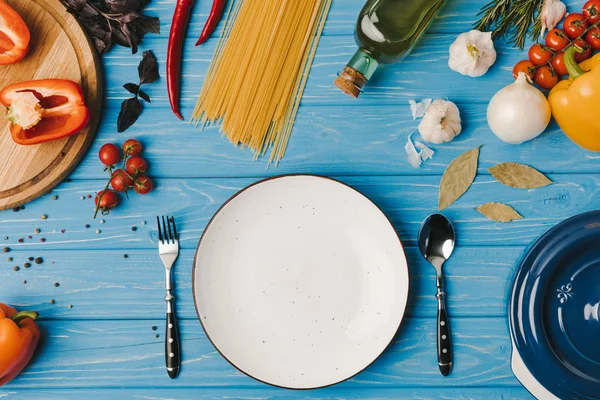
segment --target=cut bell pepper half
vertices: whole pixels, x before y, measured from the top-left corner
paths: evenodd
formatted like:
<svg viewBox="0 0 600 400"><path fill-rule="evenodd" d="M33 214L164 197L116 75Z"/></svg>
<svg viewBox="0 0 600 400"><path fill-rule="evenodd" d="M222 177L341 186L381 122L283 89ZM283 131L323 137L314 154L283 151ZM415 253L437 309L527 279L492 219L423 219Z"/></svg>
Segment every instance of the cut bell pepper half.
<svg viewBox="0 0 600 400"><path fill-rule="evenodd" d="M46 80L28 81L10 85L0 91L0 103L7 108L7 118L12 121L11 130L12 138L17 143L23 145L33 145L70 136L80 132L87 124L89 120L89 114L81 87L73 81L60 79L44 79ZM22 113L40 113L38 122L26 129L19 124L19 116L15 109L20 99L24 97L24 94L32 94L39 101L34 108L23 107Z"/></svg>
<svg viewBox="0 0 600 400"><path fill-rule="evenodd" d="M22 60L27 54L29 50L30 32L27 26L19 14L7 4L4 0L0 0L0 65L7 65L16 63Z"/></svg>

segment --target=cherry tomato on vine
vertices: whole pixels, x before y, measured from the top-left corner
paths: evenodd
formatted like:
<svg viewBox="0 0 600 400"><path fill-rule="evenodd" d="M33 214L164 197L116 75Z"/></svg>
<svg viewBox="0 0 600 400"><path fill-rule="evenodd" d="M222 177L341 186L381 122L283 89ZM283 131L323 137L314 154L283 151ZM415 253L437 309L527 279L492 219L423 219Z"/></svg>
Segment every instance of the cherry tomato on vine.
<svg viewBox="0 0 600 400"><path fill-rule="evenodd" d="M528 53L529 59L534 65L539 66L544 65L548 63L552 57L554 53L547 47L538 43L532 45Z"/></svg>
<svg viewBox="0 0 600 400"><path fill-rule="evenodd" d="M132 156L127 160L126 164L126 168L125 168L127 172L133 175L138 175L147 172L147 163L143 157L137 156Z"/></svg>
<svg viewBox="0 0 600 400"><path fill-rule="evenodd" d="M593 50L600 50L600 29L599 27L595 27L591 29L590 29L586 35L585 38L586 42L591 46Z"/></svg>
<svg viewBox="0 0 600 400"><path fill-rule="evenodd" d="M120 161L120 152L119 148L115 145L111 143L107 143L102 146L99 151L99 158L104 165L108 166L112 166Z"/></svg>
<svg viewBox="0 0 600 400"><path fill-rule="evenodd" d="M533 80L535 76L536 67L532 61L528 60L522 60L517 63L513 69L512 74L513 72L513 77L516 79L521 72L525 73L529 78L530 82L533 82Z"/></svg>
<svg viewBox="0 0 600 400"><path fill-rule="evenodd" d="M113 189L118 192L126 192L129 188L133 187L134 181L126 172L121 169L118 169L113 172L110 183Z"/></svg>
<svg viewBox="0 0 600 400"><path fill-rule="evenodd" d="M573 44L585 50L581 53L576 52L574 56L576 62L579 63L585 60L590 58L592 55L592 49L590 45L585 41L582 39L578 39L574 41L573 40Z"/></svg>
<svg viewBox="0 0 600 400"><path fill-rule="evenodd" d="M564 19L563 29L566 35L571 39L575 39L582 35L587 30L588 24L584 15L577 13L571 13Z"/></svg>
<svg viewBox="0 0 600 400"><path fill-rule="evenodd" d="M586 2L583 8L583 14L589 24L592 25L599 21L600 21L600 0L591 0Z"/></svg>
<svg viewBox="0 0 600 400"><path fill-rule="evenodd" d="M98 208L103 214L107 213L118 205L120 201L120 196L109 188L98 193L95 199L95 203Z"/></svg>
<svg viewBox="0 0 600 400"><path fill-rule="evenodd" d="M545 42L548 47L556 52L562 51L570 42L570 41L566 34L560 29L554 28L547 33L545 40Z"/></svg>
<svg viewBox="0 0 600 400"><path fill-rule="evenodd" d="M568 72L564 63L564 52L559 52L561 53L556 54L554 58L552 59L551 64L555 71L558 75L568 75Z"/></svg>
<svg viewBox="0 0 600 400"><path fill-rule="evenodd" d="M136 193L144 195L149 193L153 190L154 186L152 180L149 178L145 176L141 176L136 179L134 189Z"/></svg>
<svg viewBox="0 0 600 400"><path fill-rule="evenodd" d="M134 139L130 139L126 141L125 141L123 145L123 153L130 156L139 155L142 151L143 148L141 143L138 140Z"/></svg>
<svg viewBox="0 0 600 400"><path fill-rule="evenodd" d="M549 66L545 65L538 68L535 75L535 83L542 88L548 90L552 89L558 82L559 80L558 74Z"/></svg>

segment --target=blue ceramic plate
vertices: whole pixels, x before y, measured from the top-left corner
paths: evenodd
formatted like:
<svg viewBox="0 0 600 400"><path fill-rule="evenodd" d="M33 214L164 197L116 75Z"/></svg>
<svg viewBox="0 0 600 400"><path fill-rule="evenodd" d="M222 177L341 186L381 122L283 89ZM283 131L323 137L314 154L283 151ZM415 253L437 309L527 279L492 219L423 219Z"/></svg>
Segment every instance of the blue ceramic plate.
<svg viewBox="0 0 600 400"><path fill-rule="evenodd" d="M558 224L527 249L521 261L512 293L509 308L509 319L512 338L526 366L540 383L560 399L600 399L600 210L579 215Z"/></svg>

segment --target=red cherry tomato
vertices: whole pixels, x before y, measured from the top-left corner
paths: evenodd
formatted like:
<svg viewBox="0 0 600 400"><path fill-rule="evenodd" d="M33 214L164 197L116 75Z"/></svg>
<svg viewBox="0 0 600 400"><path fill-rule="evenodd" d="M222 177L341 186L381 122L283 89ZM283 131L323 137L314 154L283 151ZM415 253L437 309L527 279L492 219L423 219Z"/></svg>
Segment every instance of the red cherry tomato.
<svg viewBox="0 0 600 400"><path fill-rule="evenodd" d="M513 77L516 79L521 72L525 73L529 78L530 82L533 82L534 76L535 78L536 67L532 61L528 60L522 60L517 63L513 69L512 74L513 72Z"/></svg>
<svg viewBox="0 0 600 400"><path fill-rule="evenodd" d="M571 13L565 18L563 26L564 31L567 36L571 39L575 39L584 34L588 26L588 23L584 15L577 13Z"/></svg>
<svg viewBox="0 0 600 400"><path fill-rule="evenodd" d="M592 49L590 45L585 41L582 39L578 39L573 42L573 44L583 49L584 50L582 53L576 52L574 56L576 62L579 63L585 60L590 58L592 54Z"/></svg>
<svg viewBox="0 0 600 400"><path fill-rule="evenodd" d="M98 208L103 214L107 213L118 205L120 201L120 196L109 188L98 193L95 199L95 203Z"/></svg>
<svg viewBox="0 0 600 400"><path fill-rule="evenodd" d="M144 158L137 156L132 156L127 160L126 165L126 170L129 174L134 175L138 175L147 172L147 164Z"/></svg>
<svg viewBox="0 0 600 400"><path fill-rule="evenodd" d="M113 172L110 183L113 189L118 192L126 192L129 188L133 187L134 182L132 178L124 171L122 169L118 169Z"/></svg>
<svg viewBox="0 0 600 400"><path fill-rule="evenodd" d="M589 30L585 37L586 42L591 46L593 50L600 50L600 28L598 27L593 27L593 28Z"/></svg>
<svg viewBox="0 0 600 400"><path fill-rule="evenodd" d="M553 88L558 82L559 78L556 72L550 67L546 65L547 66L542 66L537 69L535 77L535 83L540 87L544 89L549 90Z"/></svg>
<svg viewBox="0 0 600 400"><path fill-rule="evenodd" d="M554 58L552 59L551 64L555 71L558 75L568 75L568 71L564 63L564 52L559 52L561 53L556 54Z"/></svg>
<svg viewBox="0 0 600 400"><path fill-rule="evenodd" d="M545 42L548 47L556 52L562 51L570 42L570 41L566 34L561 29L554 28L547 33L545 40Z"/></svg>
<svg viewBox="0 0 600 400"><path fill-rule="evenodd" d="M583 8L583 14L587 21L590 25L594 24L600 20L600 0L591 0L586 2Z"/></svg>
<svg viewBox="0 0 600 400"><path fill-rule="evenodd" d="M126 155L130 156L139 155L142 151L143 148L141 143L138 140L134 139L130 139L126 141L125 141L123 145L123 153Z"/></svg>
<svg viewBox="0 0 600 400"><path fill-rule="evenodd" d="M120 161L120 152L119 148L115 145L111 143L107 143L102 146L99 152L99 157L102 163L107 166L110 166L114 165Z"/></svg>
<svg viewBox="0 0 600 400"><path fill-rule="evenodd" d="M544 65L548 63L552 57L554 53L547 47L537 43L532 45L528 53L529 59L534 65L539 66Z"/></svg>
<svg viewBox="0 0 600 400"><path fill-rule="evenodd" d="M149 193L153 190L154 186L152 180L149 178L145 176L141 176L136 179L134 189L136 193L144 195Z"/></svg>

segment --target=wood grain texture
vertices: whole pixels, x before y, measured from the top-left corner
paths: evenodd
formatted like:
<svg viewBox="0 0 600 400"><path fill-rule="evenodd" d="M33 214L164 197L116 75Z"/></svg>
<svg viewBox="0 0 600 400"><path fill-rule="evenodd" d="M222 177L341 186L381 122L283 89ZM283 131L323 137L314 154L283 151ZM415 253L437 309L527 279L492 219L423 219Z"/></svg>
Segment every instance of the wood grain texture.
<svg viewBox="0 0 600 400"><path fill-rule="evenodd" d="M19 213L7 212L0 217L0 241L5 235L10 238L2 243L13 249L39 250L44 249L156 249L157 232L154 223L157 214L174 215L177 220L182 248L194 249L209 219L227 199L244 187L259 179L253 178L190 179L157 180L155 192L149 196L132 195L130 201L124 201L109 217L93 220L93 194L104 184L100 181L76 181L65 183L42 199L32 203ZM548 175L556 184L531 191L508 188L488 176L479 176L468 192L443 213L453 222L457 231L459 246L501 246L526 245L560 221L579 213L596 209L600 192L600 174L574 175ZM425 217L436 210L439 176L407 177L358 177L340 177L343 182L356 188L376 203L391 220L405 244L414 245L420 224ZM513 205L525 218L510 224L495 223L487 219L474 209L491 200ZM32 233L39 227L43 232L37 236ZM59 195L59 200L50 200L53 194ZM49 217L45 220L39 219L44 213ZM89 229L84 228L84 224L91 224ZM148 225L141 225L142 221L147 221ZM25 238L21 244L18 238ZM99 223L105 218L106 224Z"/></svg>
<svg viewBox="0 0 600 400"><path fill-rule="evenodd" d="M76 136L32 146L24 146L14 143L9 132L10 124L7 120L0 121L0 210L10 208L27 202L45 193L66 177L82 158L93 139L99 120L102 101L102 87L100 67L96 55L83 31L75 19L65 9L57 0L42 0L26 1L8 0L7 2L23 17L31 32L30 52L22 62L12 65L0 66L0 88L23 81L50 78L68 79L78 83L82 86L90 112L90 120L87 127Z"/></svg>
<svg viewBox="0 0 600 400"><path fill-rule="evenodd" d="M0 260L0 279L3 283L2 301L24 308L37 310L46 319L128 319L133 308L136 318L154 318L164 312L164 271L156 250L111 250L31 251L13 251L9 254L15 260L8 262L4 256ZM470 247L458 247L455 253L445 266L449 313L450 317L504 317L508 314L506 305L512 279L515 272L514 263L525 247L480 248ZM432 318L436 316L435 285L435 270L424 260L416 247L406 248L410 268L411 282L408 316ZM181 253L175 268L176 291L178 318L197 320L192 294L192 268L195 249L186 249ZM34 264L29 268L22 267L30 255L43 257L45 261L40 265ZM12 268L16 265L21 267L16 273ZM60 282L60 287L54 287L54 282ZM472 290L473 285L477 285L478 291ZM56 303L50 304L49 299L54 299ZM101 259L101 263L92 261Z"/></svg>
<svg viewBox="0 0 600 400"><path fill-rule="evenodd" d="M266 160L252 161L252 152L235 147L213 127L201 131L185 122L175 121L170 109L148 106L136 124L124 133L116 133L116 123L119 110L112 108L105 111L102 117L102 128L87 155L70 177L77 179L105 178L106 174L97 156L98 151L105 142L121 143L131 137L136 137L145 144L144 155L150 163L150 176L164 178L205 177L256 177L301 172L337 176L360 175L441 175L450 162L462 153L482 144L478 174L488 174L488 168L502 162L510 161L526 163L545 173L600 173L600 155L586 151L569 140L554 123L537 139L518 146L503 143L491 132L486 121L486 104L472 104L461 106L464 130L455 140L442 145L430 145L437 153L417 170L409 164L404 149L408 135L416 130L419 122L412 119L408 103L397 106L368 107L352 106L305 106L301 107L286 155L278 167L266 170ZM411 138L420 140L417 132Z"/></svg>
<svg viewBox="0 0 600 400"><path fill-rule="evenodd" d="M33 388L68 388L73 387L88 388L123 387L128 386L162 388L206 388L226 386L241 386L251 388L265 388L264 384L243 375L222 358L207 339L198 321L180 321L181 342L183 351L181 374L176 380L171 380L164 370L164 318L147 320L118 320L84 321L72 320L38 321L45 339L35 360L7 389ZM455 359L453 374L445 378L438 371L436 353L436 329L435 318L407 318L389 348L374 364L352 379L337 386L338 389L369 386L390 387L442 387L482 386L513 387L519 384L509 368L510 343L506 318L452 318Z"/></svg>
<svg viewBox="0 0 600 400"><path fill-rule="evenodd" d="M264 388L212 388L208 390L194 390L150 389L145 388L125 389L120 388L104 389L79 389L75 391L54 390L42 389L0 390L0 397L11 400L45 400L59 398L63 400L79 400L83 398L89 398L97 400L113 400L118 396L119 400L137 400L141 399L156 400L227 400L231 399L246 400L318 400L355 400L367 398L371 400L476 400L489 399L516 400L529 400L533 398L523 387L483 388L455 388L442 386L438 388L367 388L363 387L353 388L331 388L314 391L286 391L278 389Z"/></svg>

